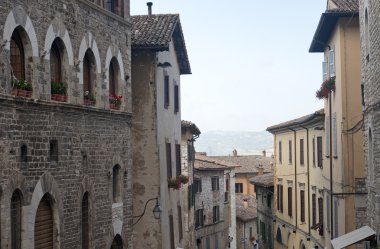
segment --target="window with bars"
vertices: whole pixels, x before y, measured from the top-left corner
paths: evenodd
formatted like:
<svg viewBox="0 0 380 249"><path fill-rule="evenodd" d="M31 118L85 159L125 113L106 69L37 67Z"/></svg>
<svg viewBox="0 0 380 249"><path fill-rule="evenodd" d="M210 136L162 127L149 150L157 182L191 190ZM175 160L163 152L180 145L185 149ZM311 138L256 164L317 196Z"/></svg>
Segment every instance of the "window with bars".
<svg viewBox="0 0 380 249"><path fill-rule="evenodd" d="M300 206L301 210L299 211L301 211L300 218L301 222L305 222L305 192L304 190L300 190Z"/></svg>
<svg viewBox="0 0 380 249"><path fill-rule="evenodd" d="M220 211L219 206L214 206L213 209L213 222L215 223L219 221L220 219Z"/></svg>
<svg viewBox="0 0 380 249"><path fill-rule="evenodd" d="M300 139L300 164L303 165L304 165L304 139Z"/></svg>
<svg viewBox="0 0 380 249"><path fill-rule="evenodd" d="M219 190L219 177L217 176L213 176L211 179L212 187L212 191L216 191Z"/></svg>
<svg viewBox="0 0 380 249"><path fill-rule="evenodd" d="M288 187L288 216L291 217L292 217L292 205L293 207L292 195L293 191L292 193L292 187Z"/></svg>
<svg viewBox="0 0 380 249"><path fill-rule="evenodd" d="M181 151L180 144L175 144L176 160L176 175L178 176L182 174L181 163Z"/></svg>
<svg viewBox="0 0 380 249"><path fill-rule="evenodd" d="M168 178L172 178L173 174L172 173L172 158L171 147L171 143L166 143L166 156L167 172L167 176Z"/></svg>

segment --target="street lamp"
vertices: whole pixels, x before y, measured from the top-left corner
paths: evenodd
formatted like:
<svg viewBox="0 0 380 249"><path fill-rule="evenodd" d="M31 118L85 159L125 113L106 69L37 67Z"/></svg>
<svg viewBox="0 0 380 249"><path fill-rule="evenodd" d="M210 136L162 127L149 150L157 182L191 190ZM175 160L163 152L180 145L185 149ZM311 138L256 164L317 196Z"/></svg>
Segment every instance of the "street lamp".
<svg viewBox="0 0 380 249"><path fill-rule="evenodd" d="M143 212L139 215L135 216L133 216L133 218L137 218L136 222L133 223L133 225L136 225L141 219L144 216L147 206L148 203L153 200L156 200L156 203L153 209L153 215L155 219L160 219L160 215L162 211L160 205L158 201L158 197L154 197L156 198L152 198L146 201Z"/></svg>

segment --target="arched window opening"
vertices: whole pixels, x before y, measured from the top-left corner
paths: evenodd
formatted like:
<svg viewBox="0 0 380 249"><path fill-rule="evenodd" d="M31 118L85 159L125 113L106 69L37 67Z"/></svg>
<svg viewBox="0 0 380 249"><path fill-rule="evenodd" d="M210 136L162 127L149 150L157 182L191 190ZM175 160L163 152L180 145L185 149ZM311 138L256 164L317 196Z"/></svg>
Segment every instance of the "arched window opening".
<svg viewBox="0 0 380 249"><path fill-rule="evenodd" d="M116 203L122 202L121 195L121 175L120 173L121 169L119 165L117 165L113 167L113 202Z"/></svg>
<svg viewBox="0 0 380 249"><path fill-rule="evenodd" d="M113 58L110 63L109 74L109 94L112 95L117 95L118 91L118 86L119 76L118 78L119 72L119 66L117 60L114 58Z"/></svg>
<svg viewBox="0 0 380 249"><path fill-rule="evenodd" d="M50 57L50 64L51 82L53 82L58 83L62 81L62 66L61 53L57 43L57 38L53 43L51 48Z"/></svg>
<svg viewBox="0 0 380 249"><path fill-rule="evenodd" d="M95 79L95 75L94 70L95 72L95 57L93 53L90 49L88 49L85 54L83 61L83 85L84 103L87 105L91 105L95 104L95 100L94 89L95 85L94 83Z"/></svg>
<svg viewBox="0 0 380 249"><path fill-rule="evenodd" d="M82 213L82 249L89 249L89 196L88 192L86 192L83 197L82 202L82 209L81 207Z"/></svg>
<svg viewBox="0 0 380 249"><path fill-rule="evenodd" d="M16 190L13 194L11 198L11 248L14 249L21 249L21 228L22 224L21 220L22 214L22 196L20 191Z"/></svg>
<svg viewBox="0 0 380 249"><path fill-rule="evenodd" d="M10 62L12 69L13 77L15 77L18 81L23 80L25 80L25 56L24 47L20 33L18 29L16 29L13 33L11 38L10 45Z"/></svg>
<svg viewBox="0 0 380 249"><path fill-rule="evenodd" d="M45 194L41 200L38 207L35 220L34 237L34 248L39 249L54 248L54 221L52 208L51 203L51 199L49 195Z"/></svg>
<svg viewBox="0 0 380 249"><path fill-rule="evenodd" d="M110 249L123 249L123 243L122 239L120 235L116 235L113 241Z"/></svg>

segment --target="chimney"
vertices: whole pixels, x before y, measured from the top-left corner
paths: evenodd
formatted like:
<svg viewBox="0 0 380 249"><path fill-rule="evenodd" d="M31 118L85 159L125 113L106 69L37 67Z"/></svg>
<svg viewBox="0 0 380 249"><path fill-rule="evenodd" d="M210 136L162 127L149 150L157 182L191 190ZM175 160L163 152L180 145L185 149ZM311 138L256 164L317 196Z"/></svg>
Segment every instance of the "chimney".
<svg viewBox="0 0 380 249"><path fill-rule="evenodd" d="M264 167L260 164L258 168L258 175L263 175L264 171Z"/></svg>
<svg viewBox="0 0 380 249"><path fill-rule="evenodd" d="M235 149L234 148L233 152L232 152L234 157L237 157L237 150Z"/></svg>
<svg viewBox="0 0 380 249"><path fill-rule="evenodd" d="M151 2L147 2L148 10L148 16L151 16L152 14L152 7L153 3Z"/></svg>
<svg viewBox="0 0 380 249"><path fill-rule="evenodd" d="M263 157L266 157L266 150L264 150L262 151Z"/></svg>

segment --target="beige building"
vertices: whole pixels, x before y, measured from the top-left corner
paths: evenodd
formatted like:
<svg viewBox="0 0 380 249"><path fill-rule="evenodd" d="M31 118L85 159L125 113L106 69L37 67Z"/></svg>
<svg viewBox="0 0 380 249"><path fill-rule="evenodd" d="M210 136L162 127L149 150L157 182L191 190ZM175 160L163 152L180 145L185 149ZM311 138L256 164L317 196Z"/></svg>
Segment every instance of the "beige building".
<svg viewBox="0 0 380 249"><path fill-rule="evenodd" d="M149 4L149 15L131 16L132 28L131 36L132 48L132 76L133 110L133 176L134 204L133 213L135 217L133 221L134 248L159 248L168 249L181 248L186 244L184 240L182 194L181 188L187 188L186 182L176 184L178 177L182 174L181 155L181 123L180 100L180 75L191 73L184 39L178 14L153 15ZM154 219L152 211L155 206L159 204L162 211L160 219ZM141 216L142 210L146 210L145 214Z"/></svg>
<svg viewBox="0 0 380 249"><path fill-rule="evenodd" d="M365 188L365 177L363 164L363 137L362 126L363 122L361 90L360 40L358 9L358 0L328 0L326 11L322 14L311 44L309 51L323 53L323 83L316 96L324 100L325 120L325 144L323 170L323 185L327 187L324 192L324 198L326 221L323 228L327 247L330 248L329 240L343 235L356 229L358 225L356 219L357 213L365 213L365 194L361 189Z"/></svg>
<svg viewBox="0 0 380 249"><path fill-rule="evenodd" d="M323 160L322 156L323 146L324 112L321 110L312 114L267 128L274 136L275 159L274 176L274 203L276 210L274 218L274 248L324 248L325 242L323 232L324 217L323 202L325 187L322 180Z"/></svg>

